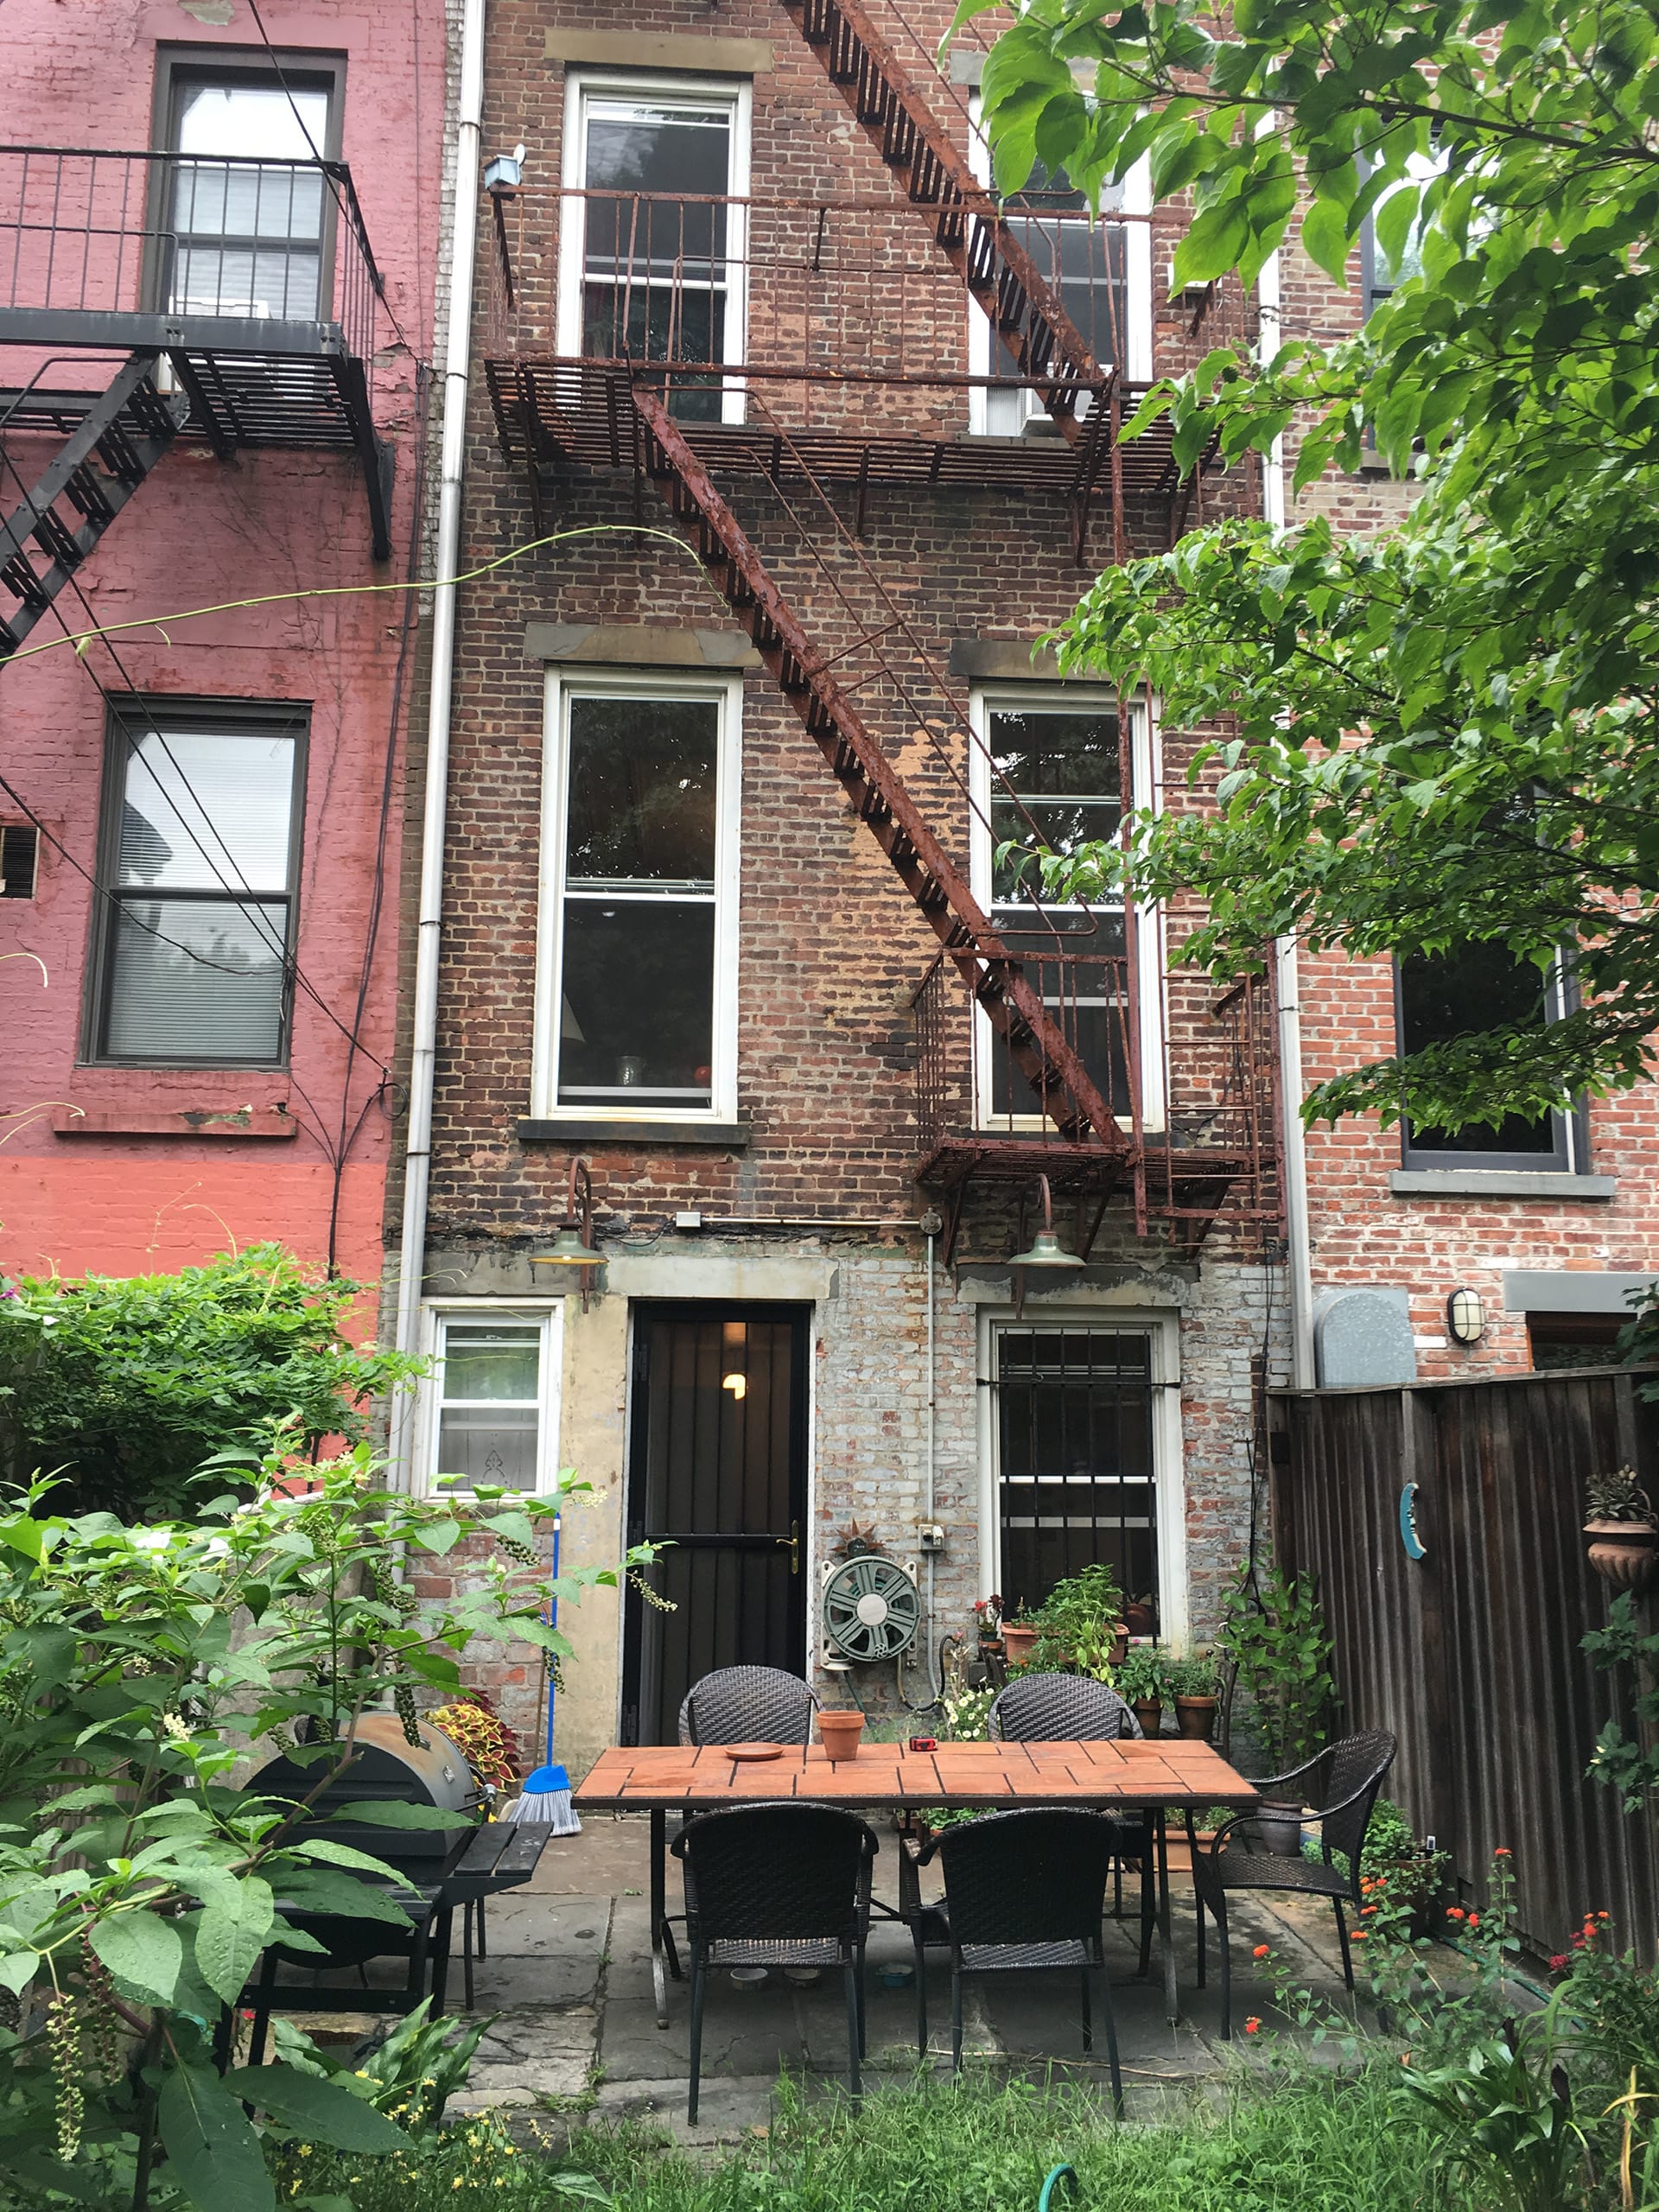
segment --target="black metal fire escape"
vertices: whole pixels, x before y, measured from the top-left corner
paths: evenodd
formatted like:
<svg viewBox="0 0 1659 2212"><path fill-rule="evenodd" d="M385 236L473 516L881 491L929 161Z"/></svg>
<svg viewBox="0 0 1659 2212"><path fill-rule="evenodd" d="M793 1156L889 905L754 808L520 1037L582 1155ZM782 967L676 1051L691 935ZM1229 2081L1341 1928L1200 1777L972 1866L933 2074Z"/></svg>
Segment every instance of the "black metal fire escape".
<svg viewBox="0 0 1659 2212"><path fill-rule="evenodd" d="M381 281L346 168L340 164L0 145L0 357L17 362L10 385L0 375L0 433L8 456L0 493L0 664L11 657L177 438L202 442L226 462L245 448L337 450L354 455L365 482L374 558L390 557L390 455L375 432L371 383ZM197 194L207 204L254 203L250 240L231 234L226 215L207 241L179 233L179 208ZM285 196L290 211L299 194L321 212L298 247L263 211ZM13 449L58 440L52 457L24 475ZM69 369L86 378L84 388L66 388ZM101 356L111 363L106 382L97 382Z"/></svg>

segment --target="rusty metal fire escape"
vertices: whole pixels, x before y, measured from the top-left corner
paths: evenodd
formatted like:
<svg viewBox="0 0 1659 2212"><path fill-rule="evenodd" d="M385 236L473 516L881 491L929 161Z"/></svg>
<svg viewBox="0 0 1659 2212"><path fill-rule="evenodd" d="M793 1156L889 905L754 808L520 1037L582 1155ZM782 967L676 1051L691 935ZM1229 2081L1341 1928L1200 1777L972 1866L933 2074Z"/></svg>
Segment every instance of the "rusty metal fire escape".
<svg viewBox="0 0 1659 2212"><path fill-rule="evenodd" d="M836 270L834 223L880 226L892 213L868 204L776 207L779 238L807 237L810 260L779 252L768 267L779 296L770 348L752 333L737 377L713 360L686 370L683 358L607 361L554 349L524 296L523 224L536 213L528 194L513 211L522 245L515 256L504 200L493 203L497 255L486 370L505 454L524 467L541 525L543 468L623 467L656 483L672 517L941 945L934 972L949 966L1030 1089L1038 1144L953 1140L929 1128L925 1096L920 1178L950 1198L952 1230L969 1181L1029 1176L1035 1152L1067 1186L1098 1198L1132 1186L1142 1230L1151 1210L1180 1223L1193 1245L1246 1179L1241 1211L1265 1223L1277 1212L1263 1151L1273 1142L1260 1097L1252 1098L1246 1162L1236 1142L1214 1143L1184 1176L1173 1125L1150 1147L1138 1116L1107 1097L1027 962L1001 935L900 778L845 678L847 653L885 634L821 641L766 563L715 481L715 472L762 478L779 498L786 478L808 482L834 519L826 485L854 482L861 518L870 484L1044 483L1071 498L1083 557L1091 493L1109 474L1116 550L1123 550L1125 491L1172 495L1176 488L1166 436L1133 448L1128 477L1119 437L1122 359L1098 362L1050 282L858 0L783 0L787 10L902 191L906 221L925 220L934 249L1002 351L1001 378L1035 394L1059 436L976 442L886 424L848 438L811 418L785 425L772 397L779 384L849 389L887 380L919 390L947 381L920 361L901 369L842 354L812 366L800 334L811 321L814 280ZM745 234L751 272L761 264L752 200ZM912 696L876 651L876 667L913 713Z"/></svg>

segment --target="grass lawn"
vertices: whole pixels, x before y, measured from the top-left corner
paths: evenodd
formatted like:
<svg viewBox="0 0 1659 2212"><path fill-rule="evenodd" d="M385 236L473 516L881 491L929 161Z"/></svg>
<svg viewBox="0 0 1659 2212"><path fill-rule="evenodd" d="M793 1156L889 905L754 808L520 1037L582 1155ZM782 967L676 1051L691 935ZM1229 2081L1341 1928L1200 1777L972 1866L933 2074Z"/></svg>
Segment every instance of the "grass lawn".
<svg viewBox="0 0 1659 2212"><path fill-rule="evenodd" d="M561 2165L591 2176L625 2212L754 2212L759 2206L813 2212L1034 2212L1044 2177L1063 2160L1076 2167L1080 2190L1055 2200L1107 2212L1477 2212L1467 2192L1440 2178L1431 2135L1395 2098L1398 2057L1340 2075L1297 2066L1265 2068L1168 2124L1114 2127L1096 2102L1052 2089L967 2081L957 2089L930 2081L872 2092L859 2108L843 2101L804 2107L791 2084L781 2087L771 2132L713 2162L672 2148L656 2131L635 2126L577 2133L557 2166L525 2152L506 2156L499 2133L480 2123L461 2130L412 2167L345 2161L331 2185L347 2189L355 2212L478 2212L508 2197L550 2205L573 2202L551 2179ZM319 2171L306 2188L330 2186Z"/></svg>

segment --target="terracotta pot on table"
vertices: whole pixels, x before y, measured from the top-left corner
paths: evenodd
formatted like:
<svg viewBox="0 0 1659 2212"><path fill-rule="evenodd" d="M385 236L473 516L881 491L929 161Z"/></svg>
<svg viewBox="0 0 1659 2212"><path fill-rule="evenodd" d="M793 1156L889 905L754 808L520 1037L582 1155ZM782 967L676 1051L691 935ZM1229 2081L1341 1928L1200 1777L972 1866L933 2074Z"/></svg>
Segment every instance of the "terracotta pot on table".
<svg viewBox="0 0 1659 2212"><path fill-rule="evenodd" d="M833 1709L819 1713L818 1726L820 1739L831 1764L856 1759L864 1721L863 1713Z"/></svg>

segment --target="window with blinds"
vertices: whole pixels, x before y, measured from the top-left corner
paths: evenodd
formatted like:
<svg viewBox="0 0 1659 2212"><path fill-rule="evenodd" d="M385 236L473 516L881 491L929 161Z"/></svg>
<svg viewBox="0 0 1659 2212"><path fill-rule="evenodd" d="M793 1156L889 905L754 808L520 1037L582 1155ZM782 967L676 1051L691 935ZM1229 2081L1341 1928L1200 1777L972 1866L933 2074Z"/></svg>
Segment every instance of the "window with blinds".
<svg viewBox="0 0 1659 2212"><path fill-rule="evenodd" d="M35 894L39 834L32 824L0 824L0 899L32 899Z"/></svg>
<svg viewBox="0 0 1659 2212"><path fill-rule="evenodd" d="M296 709L168 705L144 722L124 708L112 727L102 854L100 942L91 1016L90 1058L138 1065L267 1066L287 1060L306 721Z"/></svg>

